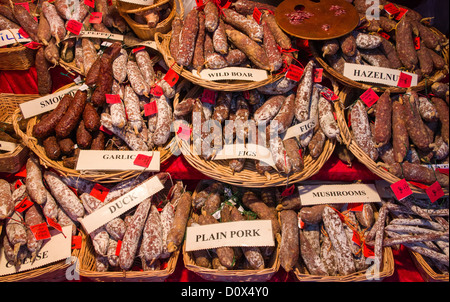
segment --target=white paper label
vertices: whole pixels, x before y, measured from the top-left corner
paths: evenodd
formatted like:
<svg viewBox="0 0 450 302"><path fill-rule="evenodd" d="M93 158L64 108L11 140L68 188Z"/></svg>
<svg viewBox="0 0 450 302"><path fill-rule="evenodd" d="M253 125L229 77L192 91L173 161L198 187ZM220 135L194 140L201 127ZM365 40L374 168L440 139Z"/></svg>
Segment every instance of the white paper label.
<svg viewBox="0 0 450 302"><path fill-rule="evenodd" d="M122 0L120 1L130 3L132 4L143 5L147 6L152 5L154 4L154 0Z"/></svg>
<svg viewBox="0 0 450 302"><path fill-rule="evenodd" d="M75 95L76 90L78 90L82 85L76 85L53 94L48 95L26 102L19 104L20 108L25 119L47 112L52 110L56 108L59 102L66 94L70 93L71 95Z"/></svg>
<svg viewBox="0 0 450 302"><path fill-rule="evenodd" d="M428 168L437 169L449 169L449 164L431 164L427 165L422 165Z"/></svg>
<svg viewBox="0 0 450 302"><path fill-rule="evenodd" d="M245 220L247 221L225 222L200 226L187 227L186 232L186 251L191 251L216 248L221 247L236 247L271 246L275 245L272 232L272 224L270 220Z"/></svg>
<svg viewBox="0 0 450 302"><path fill-rule="evenodd" d="M17 146L17 144L9 142L4 141L0 141L0 150L10 152L15 150Z"/></svg>
<svg viewBox="0 0 450 302"><path fill-rule="evenodd" d="M66 226L62 228L62 233L53 229L49 230L52 238L45 240L42 247L38 253L34 262L31 262L30 255L17 267L6 259L3 248L0 249L0 275L7 275L25 271L38 268L45 265L66 259L71 256L72 235L72 226Z"/></svg>
<svg viewBox="0 0 450 302"><path fill-rule="evenodd" d="M19 33L19 29L8 29L0 31L0 47L17 43L25 43L33 41L29 38L25 38Z"/></svg>
<svg viewBox="0 0 450 302"><path fill-rule="evenodd" d="M315 117L299 124L293 126L287 129L287 130L282 137L283 140L286 140L290 138L300 136L315 128L318 123L318 119L319 118Z"/></svg>
<svg viewBox="0 0 450 302"><path fill-rule="evenodd" d="M377 202L381 202L381 199L374 184L344 184L342 185L303 185L298 186L299 193L302 205L326 204L333 203L358 203Z"/></svg>
<svg viewBox="0 0 450 302"><path fill-rule="evenodd" d="M220 69L203 69L199 74L194 70L192 70L193 75L201 78L205 80L213 81L224 80L232 80L255 81L262 81L267 79L268 77L267 71L259 69L255 69L240 67L227 67Z"/></svg>
<svg viewBox="0 0 450 302"><path fill-rule="evenodd" d="M122 41L124 40L124 36L119 34L115 34L102 32L94 31L80 31L80 33L78 36L73 34L69 35L67 39L78 37L79 38L95 38L112 40L117 41Z"/></svg>
<svg viewBox="0 0 450 302"><path fill-rule="evenodd" d="M83 171L87 171L91 170L98 171L115 171L138 170L152 171L156 172L160 171L160 151L116 151L94 150L80 150L79 156L77 161L76 170ZM151 157L152 157L149 167L145 168L143 166L134 164L135 159L140 154Z"/></svg>
<svg viewBox="0 0 450 302"><path fill-rule="evenodd" d="M102 207L90 214L79 220L86 232L90 233L117 217L136 206L144 200L152 196L164 188L164 187L158 177L155 176L150 178L134 189Z"/></svg>
<svg viewBox="0 0 450 302"><path fill-rule="evenodd" d="M417 86L418 80L418 76L415 74L395 69L385 68L366 65L355 64L349 63L345 63L344 70L344 76L352 80L360 82L365 82L376 83L389 86L397 86L401 72L406 74L412 76L411 82L411 86Z"/></svg>
<svg viewBox="0 0 450 302"><path fill-rule="evenodd" d="M143 46L151 48L156 50L159 51L158 49L155 41L149 41L151 40L140 43L135 45L138 46Z"/></svg>
<svg viewBox="0 0 450 302"><path fill-rule="evenodd" d="M272 154L268 148L255 144L232 144L230 145L224 145L222 150L217 153L213 159L214 160L235 159L239 158L256 159L261 161L275 168L275 164L272 157Z"/></svg>

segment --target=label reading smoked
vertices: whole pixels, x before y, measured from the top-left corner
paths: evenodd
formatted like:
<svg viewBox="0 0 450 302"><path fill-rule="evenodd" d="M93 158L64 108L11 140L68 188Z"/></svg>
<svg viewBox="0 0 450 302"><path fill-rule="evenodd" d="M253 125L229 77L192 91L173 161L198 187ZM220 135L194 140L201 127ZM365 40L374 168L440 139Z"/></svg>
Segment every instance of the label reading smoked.
<svg viewBox="0 0 450 302"><path fill-rule="evenodd" d="M381 202L381 199L374 184L348 184L342 185L302 185L298 186L298 189L302 205L327 204L332 200L332 203L356 203L377 202Z"/></svg>
<svg viewBox="0 0 450 302"><path fill-rule="evenodd" d="M163 189L164 187L158 177L154 176L141 184L132 190L81 219L80 222L88 234L91 233L100 227L138 205L140 203L147 198L152 196Z"/></svg>
<svg viewBox="0 0 450 302"><path fill-rule="evenodd" d="M272 233L272 224L270 220L245 220L247 221L229 222L225 222L201 226L187 227L186 232L186 251L192 251L206 249L211 249L221 247L242 247L265 246L273 246L275 245Z"/></svg>
<svg viewBox="0 0 450 302"><path fill-rule="evenodd" d="M138 170L142 170L142 167L134 164L135 159L139 154L143 154L147 156L152 156L154 159L146 169L145 167L145 171L151 171L158 172L160 169L160 151L119 151L97 150L80 150L76 168L76 170L83 171L88 171L92 170L97 171L115 171Z"/></svg>

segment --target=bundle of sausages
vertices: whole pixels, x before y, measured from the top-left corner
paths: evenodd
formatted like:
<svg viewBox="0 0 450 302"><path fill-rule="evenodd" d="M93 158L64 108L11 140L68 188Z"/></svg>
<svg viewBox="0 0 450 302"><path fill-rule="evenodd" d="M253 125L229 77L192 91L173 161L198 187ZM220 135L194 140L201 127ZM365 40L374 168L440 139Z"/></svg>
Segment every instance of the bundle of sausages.
<svg viewBox="0 0 450 302"><path fill-rule="evenodd" d="M172 5L172 1L159 6L150 9L142 10L133 14L129 14L130 18L139 24L147 25L151 29L156 28L158 24L164 21L171 13L173 9Z"/></svg>
<svg viewBox="0 0 450 302"><path fill-rule="evenodd" d="M272 220L272 229L275 243L279 240L280 232L280 227L275 209L277 196L275 194L275 189L263 189L262 192L255 192L242 188L231 186L218 182L210 182L203 185L192 200L193 213L189 219L188 226L193 227L201 225L206 225L224 222L230 222L259 219ZM254 270L260 270L266 268L270 262L276 248L272 246L265 247L219 247L212 250L199 250L190 252L197 266L221 270L245 269Z"/></svg>
<svg viewBox="0 0 450 302"><path fill-rule="evenodd" d="M413 251L421 255L434 271L440 274L444 274L448 275L449 255L449 226L448 222L449 212L448 198L432 204L427 200L416 199L410 196L399 202L394 199L384 201L380 213L385 212L389 213L395 218L391 219L378 220L375 227L379 229L384 229L385 236L382 242L382 247L394 247L401 244ZM374 244L369 242L367 244Z"/></svg>
<svg viewBox="0 0 450 302"><path fill-rule="evenodd" d="M289 66L293 55L287 55L282 50L291 50L291 39L278 27L273 14L269 13L275 9L271 6L248 0L239 0L227 8L220 7L213 1L208 1L201 9L193 8L186 16L184 20L176 17L172 24L172 33L169 47L170 53L176 63L181 66L199 71L204 68L217 69L232 66L248 66L273 72L280 70L285 60ZM259 24L252 16L254 8L259 8L263 12Z"/></svg>
<svg viewBox="0 0 450 302"><path fill-rule="evenodd" d="M159 270L174 251L178 250L183 240L192 202L190 193L186 192L182 182L178 181L172 185L167 182L169 173L160 173L152 177L157 177L165 185L165 189L157 194L144 200L136 207L109 222L90 234L95 253L96 265L95 270L100 272L124 270L133 270L136 263L145 271ZM82 201L87 214L91 214L106 204L110 203L133 189L144 181L151 177L147 172L136 177L115 185L111 189L103 202L86 192L79 195ZM140 265L134 261L140 259ZM73 178L71 182L77 182Z"/></svg>
<svg viewBox="0 0 450 302"><path fill-rule="evenodd" d="M276 167L279 172L287 175L303 171L303 156L309 154L315 159L319 157L323 150L326 139L340 141L340 132L333 114L335 106L321 93L329 89L313 81L315 61L310 61L305 68L296 93L267 93L265 89L254 89L246 93L217 91L214 106L209 103L201 101L202 97L187 98L176 104L174 110L174 118L182 121L190 119L194 125L202 125L200 135L194 135L194 146L201 146L201 150L197 150L205 160L209 160L222 146L222 141L226 144L241 143L253 143L269 148ZM282 140L281 136L292 126L314 118L318 120L317 126L300 136ZM229 164L233 172L241 172L244 168L246 159L232 159ZM265 175L272 170L271 166L255 160L255 168L261 175ZM265 132L256 134L249 130L256 125L259 130L264 126ZM227 127L227 120L235 122L235 127ZM214 131L219 125L223 131ZM265 137L265 143L258 142ZM206 144L210 144L210 148L205 148Z"/></svg>
<svg viewBox="0 0 450 302"><path fill-rule="evenodd" d="M380 97L374 107L369 110L365 104L359 99L354 103L349 111L349 121L352 131L354 142L373 160L397 177L431 186L436 180L444 189L449 187L448 176L424 165L427 164L439 164L448 163L449 144L448 133L449 129L448 110L448 104L442 99L436 96L431 97L423 96L412 90L400 95L393 95L387 90Z"/></svg>
<svg viewBox="0 0 450 302"><path fill-rule="evenodd" d="M70 187L63 182L63 178L52 171L44 170L36 156L32 155L28 158L26 165L27 174L25 178L16 180L16 182L9 184L6 180L0 179L0 205L1 213L0 218L1 222L4 226L4 235L2 245L6 259L16 266L20 266L28 257L32 263L46 242L42 239L37 240L30 227L43 223L48 223L49 218L62 227L72 225L72 236L78 233L77 227L78 223L77 219L84 216L84 209L80 200ZM22 212L15 209L26 199L33 204Z"/></svg>
<svg viewBox="0 0 450 302"><path fill-rule="evenodd" d="M321 276L345 276L357 272L361 272L367 269L372 262L366 258L367 252L366 248L363 244L369 234L374 228L375 223L374 209L370 203L363 204L361 211L347 210L347 204L338 204L306 206L302 206L297 191L293 194L282 198L277 208L280 213L281 232L280 257L280 264L287 272L291 271L300 263L300 273ZM379 263L381 271L383 253L382 249L376 249L379 245L379 232L377 236L374 252L375 263Z"/></svg>
<svg viewBox="0 0 450 302"><path fill-rule="evenodd" d="M442 48L448 44L448 39L433 32L420 14L413 10L394 4L398 8L408 9L399 21L382 8L391 3L387 1L380 1L381 6L380 10L381 14L380 19L366 20L366 12L371 10L370 5L361 0L355 0L354 4L360 14L362 22L361 26L349 34L340 38L325 41L322 45L321 51L323 56L330 66L343 75L344 63L350 63L397 69L405 69L419 75L419 80L432 76L434 72L448 68L447 64L441 54ZM380 35L382 31L385 35Z"/></svg>
<svg viewBox="0 0 450 302"><path fill-rule="evenodd" d="M170 86L163 78L165 73L155 73L149 54L145 48L130 55L123 49L120 42L114 42L95 58L84 82L90 88L82 90L77 90L74 96L68 94L64 96L55 109L43 116L33 127L33 136L41 141L47 156L51 160L63 160L64 167L75 168L78 153L80 149L101 150L127 150L146 151L165 144L169 140L171 132L172 112L171 99L175 94L175 88ZM150 92L150 87L156 83L162 88L162 95L153 97ZM153 102L156 108L150 114L145 115L145 106ZM117 96L111 101L106 99L108 95Z"/></svg>

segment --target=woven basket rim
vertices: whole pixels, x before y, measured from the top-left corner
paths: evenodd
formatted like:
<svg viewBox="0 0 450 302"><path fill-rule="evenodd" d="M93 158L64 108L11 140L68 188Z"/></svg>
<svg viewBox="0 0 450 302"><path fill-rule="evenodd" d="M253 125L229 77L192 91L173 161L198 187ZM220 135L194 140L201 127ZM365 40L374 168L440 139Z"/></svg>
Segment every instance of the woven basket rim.
<svg viewBox="0 0 450 302"><path fill-rule="evenodd" d="M129 6L133 6L133 3L117 0L116 5L118 9L120 8L123 12L128 13L134 13L141 12L156 8L165 4L171 1L172 0L161 0L151 5L145 6L134 4L136 7L141 6L138 8L130 8L126 9L122 7L127 5L128 4ZM175 1L179 1L181 0L177 0Z"/></svg>
<svg viewBox="0 0 450 302"><path fill-rule="evenodd" d="M228 166L228 160L205 160L192 152L192 143L189 145L177 136L175 138L184 157L190 165L205 175L216 180L233 185L256 188L268 186L282 186L298 182L307 180L318 172L332 155L337 144L336 140L326 139L321 155L317 159L313 159L309 153L303 157L304 163L304 169L300 172L289 175L289 177L280 174L273 168L269 174L263 175L259 174L255 169L253 164L246 161L246 165L242 172L238 172L233 174ZM195 86L183 98L192 97L199 93L201 86ZM174 98L174 106L179 100L179 98ZM334 107L338 106L338 102L335 102Z"/></svg>
<svg viewBox="0 0 450 302"><path fill-rule="evenodd" d="M19 107L13 115L13 123L16 134L23 138L22 139L24 144L39 157L41 164L47 168L52 168L59 172L63 176L68 177L73 176L100 183L113 183L124 180L136 176L142 172L141 170L109 171L102 172L98 171L86 173L71 169L63 166L62 161L55 161L48 158L43 147L39 144L39 140L33 137L32 133L33 127L37 122L39 116L32 117L28 120L26 133L24 133L19 129L18 122L22 115ZM168 160L172 155L172 145L174 145L174 136L164 146L160 146L155 151L160 151L160 164L161 164ZM75 85L74 82L58 89L57 91L60 91ZM36 98L41 96L35 96Z"/></svg>
<svg viewBox="0 0 450 302"><path fill-rule="evenodd" d="M431 279L432 281L441 282L448 282L449 280L449 276L448 274L444 274L438 273L430 266L422 255L416 252L412 251L408 249L408 253L409 252L412 259L420 273L424 274L427 279Z"/></svg>
<svg viewBox="0 0 450 302"><path fill-rule="evenodd" d="M339 94L341 103L336 112L338 123L344 143L352 154L363 164L372 172L381 178L388 182L392 184L397 182L401 180L401 179L392 174L379 165L375 162L357 145L353 139L345 117L344 108L344 104L349 92L352 88L348 87L344 87ZM425 190L417 187L414 185L408 182L408 184L414 194L422 195L426 194ZM442 188L446 196L448 196L449 192L448 188Z"/></svg>
<svg viewBox="0 0 450 302"><path fill-rule="evenodd" d="M359 82L350 79L344 76L331 67L323 58L320 54L318 50L318 46L320 42L316 41L310 41L309 45L311 52L316 60L324 69L327 72L344 86L366 90L370 88L377 92L383 92L388 89L393 93L403 93L410 89L417 91L425 89L425 87L430 86L435 82L436 82L448 75L449 55L449 44L446 45L442 51L444 59L447 63L447 67L442 70L435 71L435 73L427 79L426 78L419 82L417 86L412 87L408 88L403 88L392 86L385 86L380 84ZM439 30L431 26L430 29L440 36L444 36Z"/></svg>
<svg viewBox="0 0 450 302"><path fill-rule="evenodd" d="M170 54L169 46L171 35L171 30L168 34L155 33L155 41L157 46L165 61L166 65L173 69L176 73L192 82L193 83L208 89L219 91L242 91L254 89L270 84L282 78L285 75L281 73L275 74L269 74L266 80L254 82L244 81L228 81L224 83L216 81L210 81L202 79L196 76L190 71L183 67L177 64Z"/></svg>

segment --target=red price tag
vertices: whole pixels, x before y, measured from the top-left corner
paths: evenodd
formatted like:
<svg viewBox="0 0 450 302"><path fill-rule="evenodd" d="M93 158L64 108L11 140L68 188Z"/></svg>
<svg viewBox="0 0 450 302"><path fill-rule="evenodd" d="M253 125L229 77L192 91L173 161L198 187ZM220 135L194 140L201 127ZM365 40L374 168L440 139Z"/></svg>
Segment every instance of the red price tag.
<svg viewBox="0 0 450 302"><path fill-rule="evenodd" d="M76 35L79 35L81 30L83 26L84 25L80 22L73 19L72 19L68 21L66 26L66 30Z"/></svg>
<svg viewBox="0 0 450 302"><path fill-rule="evenodd" d="M206 89L205 88L202 94L201 101L203 103L215 104L216 92L212 90Z"/></svg>
<svg viewBox="0 0 450 302"><path fill-rule="evenodd" d="M15 211L19 212L20 213L24 212L27 209L32 206L33 206L34 203L26 197L22 200L22 201L15 206Z"/></svg>
<svg viewBox="0 0 450 302"><path fill-rule="evenodd" d="M397 199L397 200L401 200L413 194L412 190L411 189L405 179L401 179L401 180L395 183L390 186L393 192Z"/></svg>
<svg viewBox="0 0 450 302"><path fill-rule="evenodd" d="M426 189L426 193L430 199L432 203L433 203L440 198L444 196L444 193L440 185L437 181L434 183Z"/></svg>
<svg viewBox="0 0 450 302"><path fill-rule="evenodd" d="M436 172L437 171L440 173L444 174L449 175L449 169L447 168L436 168Z"/></svg>
<svg viewBox="0 0 450 302"><path fill-rule="evenodd" d="M360 236L357 232L353 230L353 232L352 241L359 246L361 246L361 241Z"/></svg>
<svg viewBox="0 0 450 302"><path fill-rule="evenodd" d="M74 249L81 249L82 237L80 236L72 236L71 247L72 251Z"/></svg>
<svg viewBox="0 0 450 302"><path fill-rule="evenodd" d="M292 80L296 81L300 81L302 75L304 70L300 67L295 65L290 65L288 68L288 70L285 77Z"/></svg>
<svg viewBox="0 0 450 302"><path fill-rule="evenodd" d="M13 4L18 5L24 7L29 13L30 11L29 4L28 2L24 2L22 3L15 3Z"/></svg>
<svg viewBox="0 0 450 302"><path fill-rule="evenodd" d="M107 103L110 104L120 103L121 101L120 96L117 94L105 94L106 100Z"/></svg>
<svg viewBox="0 0 450 302"><path fill-rule="evenodd" d="M186 141L190 139L191 131L192 131L190 127L182 124L178 129L177 132L178 137L181 139Z"/></svg>
<svg viewBox="0 0 450 302"><path fill-rule="evenodd" d="M350 203L347 205L347 209L350 211L357 212L361 212L363 209L363 203Z"/></svg>
<svg viewBox="0 0 450 302"><path fill-rule="evenodd" d="M30 229L34 235L34 236L36 239L37 240L42 240L46 239L51 238L51 236L47 225L45 222L36 225L30 226Z"/></svg>
<svg viewBox="0 0 450 302"><path fill-rule="evenodd" d="M110 190L100 184L96 183L90 192L90 195L96 198L102 202L104 201Z"/></svg>
<svg viewBox="0 0 450 302"><path fill-rule="evenodd" d="M55 229L61 232L62 232L62 228L60 224L59 224L55 221L49 217L46 216L46 220L48 225L49 225Z"/></svg>
<svg viewBox="0 0 450 302"><path fill-rule="evenodd" d="M24 38L29 38L29 36L27 32L25 32L25 30L21 27L20 29L19 27L18 33Z"/></svg>
<svg viewBox="0 0 450 302"><path fill-rule="evenodd" d="M360 96L361 101L362 101L369 107L370 107L378 101L379 97L370 87L369 89Z"/></svg>
<svg viewBox="0 0 450 302"><path fill-rule="evenodd" d="M134 53L136 53L137 52L145 49L145 46L143 46L135 48L131 51Z"/></svg>
<svg viewBox="0 0 450 302"><path fill-rule="evenodd" d="M102 22L102 12L91 12L90 14L89 23L94 24L98 24Z"/></svg>
<svg viewBox="0 0 450 302"><path fill-rule="evenodd" d="M156 114L158 112L157 109L156 102L154 101L151 102L144 105L144 115L146 116L150 116Z"/></svg>
<svg viewBox="0 0 450 302"><path fill-rule="evenodd" d="M165 76L164 76L163 80L164 80L172 87L176 84L179 78L179 76L173 69L169 69Z"/></svg>
<svg viewBox="0 0 450 302"><path fill-rule="evenodd" d="M420 37L415 37L414 40L414 46L416 50L420 50L421 48L421 41Z"/></svg>
<svg viewBox="0 0 450 302"><path fill-rule="evenodd" d="M138 154L135 159L133 163L135 165L142 166L140 167L148 168L148 167L151 162L152 158L152 156L148 156L143 154Z"/></svg>
<svg viewBox="0 0 450 302"><path fill-rule="evenodd" d="M386 39L387 40L388 40L392 37L391 36L384 32L379 32L378 34L382 37Z"/></svg>
<svg viewBox="0 0 450 302"><path fill-rule="evenodd" d="M36 49L38 49L43 45L39 43L34 41L32 41L30 42L23 45L23 46L27 47L27 48L35 50Z"/></svg>
<svg viewBox="0 0 450 302"><path fill-rule="evenodd" d="M317 83L321 83L323 78L323 68L316 68L314 71L314 82Z"/></svg>
<svg viewBox="0 0 450 302"><path fill-rule="evenodd" d="M117 243L115 254L117 256L121 255L120 254L121 247L122 243L122 240L118 240Z"/></svg>
<svg viewBox="0 0 450 302"><path fill-rule="evenodd" d="M335 94L334 93L334 92L329 89L325 90L327 91L322 91L321 94L323 97L329 101L335 101L339 99L339 97Z"/></svg>
<svg viewBox="0 0 450 302"><path fill-rule="evenodd" d="M295 189L295 185L290 186L292 187L287 188L283 191L281 195L282 197L286 197L291 195L293 194Z"/></svg>
<svg viewBox="0 0 450 302"><path fill-rule="evenodd" d="M153 96L158 97L162 96L164 93L163 89L158 85L156 85L151 88L150 92Z"/></svg>
<svg viewBox="0 0 450 302"><path fill-rule="evenodd" d="M15 182L14 187L16 189L17 189L23 185L24 184L22 180L20 179L19 179Z"/></svg>
<svg viewBox="0 0 450 302"><path fill-rule="evenodd" d="M370 258L375 256L374 252L373 247L368 246L364 241L363 246L363 253L366 258Z"/></svg>
<svg viewBox="0 0 450 302"><path fill-rule="evenodd" d="M395 20L399 21L404 16L408 10L409 9L403 8L398 8L399 10L399 12L395 18Z"/></svg>
<svg viewBox="0 0 450 302"><path fill-rule="evenodd" d="M400 11L398 7L394 4L393 3L389 3L384 6L384 9L387 13L391 15L395 15L399 13Z"/></svg>
<svg viewBox="0 0 450 302"><path fill-rule="evenodd" d="M399 87L403 88L407 88L411 87L412 80L412 76L407 74L403 72L401 72L399 78L397 85Z"/></svg>
<svg viewBox="0 0 450 302"><path fill-rule="evenodd" d="M261 23L261 19L262 13L256 6L253 11L253 17L255 21L259 24Z"/></svg>
<svg viewBox="0 0 450 302"><path fill-rule="evenodd" d="M113 135L113 134L110 130L106 129L102 124L99 129L105 133L109 135Z"/></svg>
<svg viewBox="0 0 450 302"><path fill-rule="evenodd" d="M95 8L95 1L93 0L84 0L84 4L92 8Z"/></svg>

